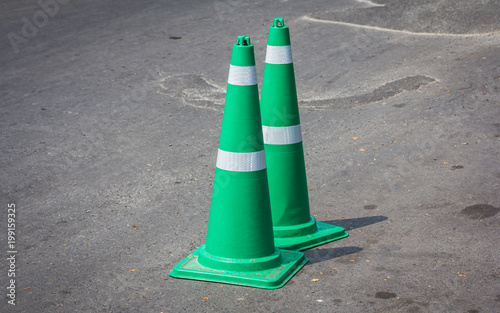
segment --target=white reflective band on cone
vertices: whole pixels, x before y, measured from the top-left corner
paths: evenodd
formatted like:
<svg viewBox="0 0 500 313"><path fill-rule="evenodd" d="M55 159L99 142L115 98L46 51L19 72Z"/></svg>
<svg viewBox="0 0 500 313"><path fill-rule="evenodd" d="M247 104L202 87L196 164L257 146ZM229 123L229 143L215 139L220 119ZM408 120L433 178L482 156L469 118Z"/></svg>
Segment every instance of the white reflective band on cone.
<svg viewBox="0 0 500 313"><path fill-rule="evenodd" d="M258 171L266 168L265 154L264 150L256 152L246 153L238 153L225 151L219 149L217 157L216 167L225 170L239 172L243 172Z"/></svg>
<svg viewBox="0 0 500 313"><path fill-rule="evenodd" d="M256 66L238 66L230 65L229 73L228 78L228 83L234 85L245 86L256 85L257 83Z"/></svg>
<svg viewBox="0 0 500 313"><path fill-rule="evenodd" d="M274 64L288 64L293 63L292 58L291 47L290 45L286 46L270 46L268 45L267 47L265 63Z"/></svg>
<svg viewBox="0 0 500 313"><path fill-rule="evenodd" d="M302 141L301 130L300 124L296 125L287 127L278 127L262 126L263 130L264 143L267 144L280 145L293 144L298 143Z"/></svg>

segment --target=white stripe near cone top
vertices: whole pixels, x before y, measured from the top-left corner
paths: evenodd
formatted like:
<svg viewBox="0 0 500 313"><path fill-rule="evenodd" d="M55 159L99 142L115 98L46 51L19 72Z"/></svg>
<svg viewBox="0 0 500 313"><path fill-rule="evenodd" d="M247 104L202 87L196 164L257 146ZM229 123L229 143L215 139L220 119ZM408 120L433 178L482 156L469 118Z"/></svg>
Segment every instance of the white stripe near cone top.
<svg viewBox="0 0 500 313"><path fill-rule="evenodd" d="M239 172L245 172L258 171L266 168L265 154L264 150L259 151L255 152L245 153L240 153L230 152L219 149L217 157L216 167L225 170Z"/></svg>
<svg viewBox="0 0 500 313"><path fill-rule="evenodd" d="M290 45L284 46L272 46L268 45L267 47L265 63L272 64L288 64L293 63L292 58L291 47Z"/></svg>
<svg viewBox="0 0 500 313"><path fill-rule="evenodd" d="M256 68L255 66L240 66L230 65L229 73L228 78L228 83L232 85L247 86L253 85L257 85L257 81Z"/></svg>
<svg viewBox="0 0 500 313"><path fill-rule="evenodd" d="M298 143L302 141L301 130L300 124L292 126L284 127L278 127L262 126L263 132L264 142L265 144L280 145L293 144Z"/></svg>

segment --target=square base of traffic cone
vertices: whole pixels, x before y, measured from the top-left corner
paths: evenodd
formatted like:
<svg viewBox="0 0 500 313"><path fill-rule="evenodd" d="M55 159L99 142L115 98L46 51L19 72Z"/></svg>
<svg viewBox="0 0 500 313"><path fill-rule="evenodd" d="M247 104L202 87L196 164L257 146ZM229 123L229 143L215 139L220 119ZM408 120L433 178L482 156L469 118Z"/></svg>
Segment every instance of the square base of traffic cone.
<svg viewBox="0 0 500 313"><path fill-rule="evenodd" d="M309 235L295 237L281 238L275 238L275 246L281 249L294 250L304 250L320 245L347 237L348 233L341 227L325 223L320 222L316 222L318 230L314 233Z"/></svg>
<svg viewBox="0 0 500 313"><path fill-rule="evenodd" d="M173 268L169 275L176 278L199 280L240 285L268 289L276 289L285 285L309 260L300 252L281 250L282 258L281 266L264 271L246 272L236 272L212 269L205 267L198 262L198 254L201 248L200 247Z"/></svg>

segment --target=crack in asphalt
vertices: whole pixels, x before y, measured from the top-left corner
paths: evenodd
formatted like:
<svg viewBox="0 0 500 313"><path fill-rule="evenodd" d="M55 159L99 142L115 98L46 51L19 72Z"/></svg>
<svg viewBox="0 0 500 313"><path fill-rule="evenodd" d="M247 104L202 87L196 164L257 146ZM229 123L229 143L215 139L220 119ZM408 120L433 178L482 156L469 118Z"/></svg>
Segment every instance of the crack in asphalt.
<svg viewBox="0 0 500 313"><path fill-rule="evenodd" d="M398 80L387 83L373 90L372 92L363 94L340 98L333 98L318 100L301 101L299 104L301 106L317 108L322 108L331 106L335 106L337 108L348 108L362 105L377 102L397 95L405 91L414 91L428 84L435 82L436 79L426 76L418 75L400 79Z"/></svg>
<svg viewBox="0 0 500 313"><path fill-rule="evenodd" d="M455 6L451 9L438 1L428 3L416 2L402 3L396 0L385 0L383 4L376 3L372 1L356 0L358 2L367 4L372 6L344 10L313 12L301 18L308 21L334 24L373 30L423 36L481 36L500 33L500 22L495 13L496 4L492 1L475 2L457 1Z"/></svg>

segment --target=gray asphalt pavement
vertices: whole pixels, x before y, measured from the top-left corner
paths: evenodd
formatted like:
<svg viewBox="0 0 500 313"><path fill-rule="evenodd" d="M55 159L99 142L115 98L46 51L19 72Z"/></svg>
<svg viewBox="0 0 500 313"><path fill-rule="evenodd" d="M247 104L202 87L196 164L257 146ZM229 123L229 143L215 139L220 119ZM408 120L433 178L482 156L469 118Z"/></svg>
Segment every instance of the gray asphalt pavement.
<svg viewBox="0 0 500 313"><path fill-rule="evenodd" d="M0 3L0 252L1 312L468 312L500 312L500 5L498 1L421 0L257 1L219 0L209 1L21 0ZM238 35L249 35L255 47L258 77L262 80L268 29L274 17L283 17L290 28L300 110L312 214L319 220L345 227L351 236L304 252L310 261L283 289L271 290L176 279L167 276L172 267L205 242L216 157L231 50ZM8 238L9 206L15 204L15 234ZM9 304L10 280L15 279L15 305Z"/></svg>

